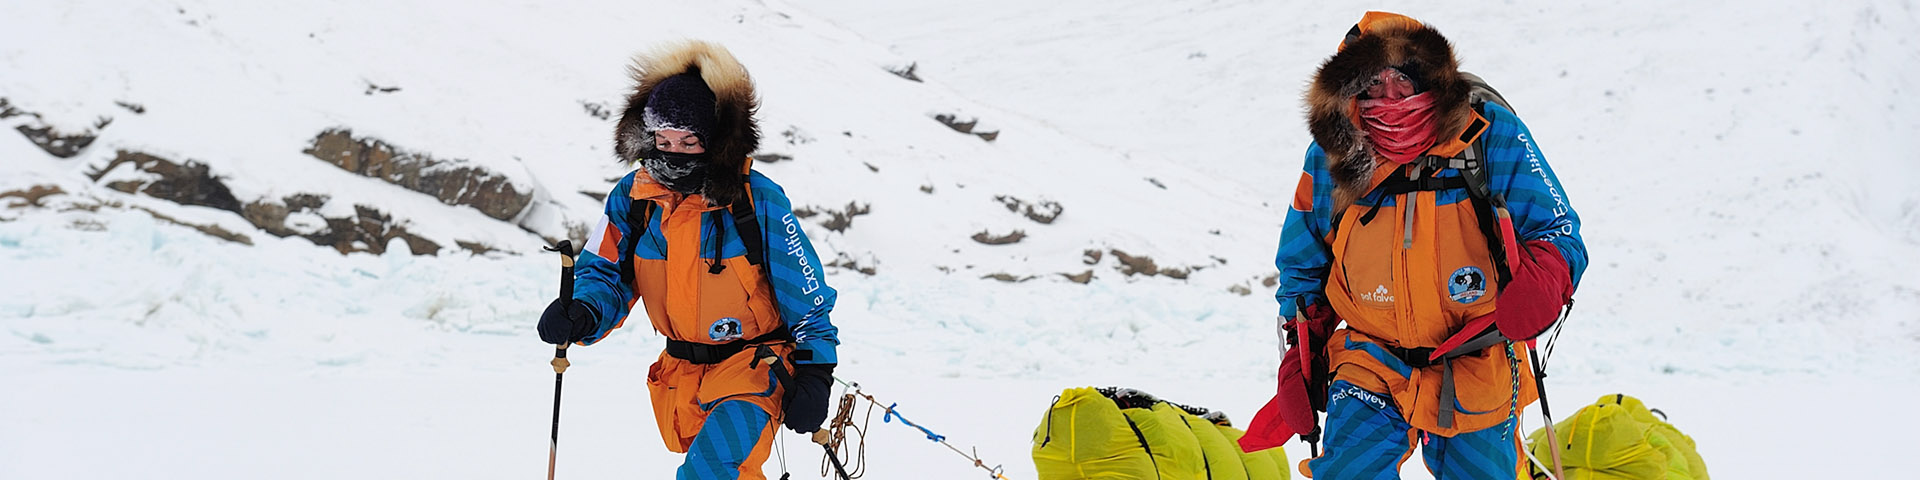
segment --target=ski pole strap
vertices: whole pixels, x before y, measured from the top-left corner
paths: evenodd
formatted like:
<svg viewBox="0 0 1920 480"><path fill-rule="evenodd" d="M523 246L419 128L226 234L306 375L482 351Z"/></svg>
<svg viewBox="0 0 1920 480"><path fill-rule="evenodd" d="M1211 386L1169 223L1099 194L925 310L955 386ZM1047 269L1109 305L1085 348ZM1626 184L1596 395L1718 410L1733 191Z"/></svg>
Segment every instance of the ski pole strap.
<svg viewBox="0 0 1920 480"><path fill-rule="evenodd" d="M756 363L763 359L768 359L773 374L778 382L782 385L790 386L794 384L792 375L768 345L765 344L755 345L755 353L754 362Z"/></svg>
<svg viewBox="0 0 1920 480"><path fill-rule="evenodd" d="M889 423L896 417L904 424L918 429L927 435L928 440L936 442L943 442L945 437L937 434L925 427L913 423L897 411L897 402L886 407L883 419L883 423Z"/></svg>

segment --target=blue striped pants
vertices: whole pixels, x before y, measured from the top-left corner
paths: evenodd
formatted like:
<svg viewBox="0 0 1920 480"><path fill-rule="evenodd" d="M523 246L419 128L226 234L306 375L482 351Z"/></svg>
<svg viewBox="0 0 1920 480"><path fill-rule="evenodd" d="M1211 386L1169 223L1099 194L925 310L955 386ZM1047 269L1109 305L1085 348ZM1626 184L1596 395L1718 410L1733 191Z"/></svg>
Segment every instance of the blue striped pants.
<svg viewBox="0 0 1920 480"><path fill-rule="evenodd" d="M759 407L745 401L724 401L710 411L701 430L690 445L684 462L677 471L676 480L709 480L764 479L761 469L771 445L771 416Z"/></svg>
<svg viewBox="0 0 1920 480"><path fill-rule="evenodd" d="M1394 480L1399 478L1399 467L1411 454L1415 440L1419 438L1425 466L1438 480L1511 480L1516 478L1521 445L1515 437L1513 419L1492 427L1449 437L1427 434L1411 427L1393 405L1391 396L1362 389L1342 379L1329 386L1325 442L1326 449L1321 456L1308 460L1312 478L1342 480Z"/></svg>

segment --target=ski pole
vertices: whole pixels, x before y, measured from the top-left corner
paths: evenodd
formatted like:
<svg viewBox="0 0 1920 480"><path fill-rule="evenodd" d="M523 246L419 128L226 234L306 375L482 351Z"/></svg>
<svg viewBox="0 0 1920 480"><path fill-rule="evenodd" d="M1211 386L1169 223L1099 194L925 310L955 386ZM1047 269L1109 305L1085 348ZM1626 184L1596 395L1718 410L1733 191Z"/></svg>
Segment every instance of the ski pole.
<svg viewBox="0 0 1920 480"><path fill-rule="evenodd" d="M826 429L821 429L814 432L811 439L814 443L821 445L825 451L831 464L841 480L851 480L842 462L835 453L833 448L830 443L830 435Z"/></svg>
<svg viewBox="0 0 1920 480"><path fill-rule="evenodd" d="M548 480L554 480L557 451L557 443L560 420L560 410L563 376L565 369L571 364L566 358L566 349L569 344L564 342L557 345L554 358L550 363L556 374L549 458ZM548 251L558 252L562 255L561 264L560 291L559 298L563 300L572 299L573 281L574 253L570 240L561 240L557 245L544 248Z"/></svg>
<svg viewBox="0 0 1920 480"><path fill-rule="evenodd" d="M1560 451L1561 449L1554 428L1554 422L1551 414L1544 382L1545 372L1540 366L1540 359L1531 341L1525 343L1536 374L1536 386L1545 423L1544 431L1548 437L1552 461L1555 472L1554 478L1558 480L1566 478L1564 472Z"/></svg>

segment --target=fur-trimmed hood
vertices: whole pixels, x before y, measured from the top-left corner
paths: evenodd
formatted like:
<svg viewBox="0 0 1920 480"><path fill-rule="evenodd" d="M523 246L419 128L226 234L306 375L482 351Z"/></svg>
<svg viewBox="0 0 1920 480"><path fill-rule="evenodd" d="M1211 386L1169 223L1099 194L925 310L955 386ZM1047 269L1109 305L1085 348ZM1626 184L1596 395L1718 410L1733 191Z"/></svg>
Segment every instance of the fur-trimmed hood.
<svg viewBox="0 0 1920 480"><path fill-rule="evenodd" d="M1309 129L1313 138L1325 152L1334 185L1335 213L1343 210L1372 188L1378 162L1360 125L1355 98L1367 89L1370 79L1383 68L1395 67L1435 96L1437 142L1432 153L1450 155L1462 148L1463 142L1449 141L1460 135L1476 116L1470 104L1471 86L1462 76L1450 42L1437 31L1408 17L1382 12L1369 12L1348 34L1339 51L1320 66L1306 93Z"/></svg>
<svg viewBox="0 0 1920 480"><path fill-rule="evenodd" d="M652 90L664 79L679 74L693 72L698 74L715 96L714 132L701 139L717 172L744 172L748 155L756 150L760 136L754 117L758 104L753 81L745 68L724 47L703 41L686 41L665 46L648 54L637 56L628 71L636 86L627 99L615 132L615 151L622 162L632 162L653 151L652 132L646 130L644 110ZM731 178L710 183L707 193L710 200L724 205L742 190L738 179Z"/></svg>

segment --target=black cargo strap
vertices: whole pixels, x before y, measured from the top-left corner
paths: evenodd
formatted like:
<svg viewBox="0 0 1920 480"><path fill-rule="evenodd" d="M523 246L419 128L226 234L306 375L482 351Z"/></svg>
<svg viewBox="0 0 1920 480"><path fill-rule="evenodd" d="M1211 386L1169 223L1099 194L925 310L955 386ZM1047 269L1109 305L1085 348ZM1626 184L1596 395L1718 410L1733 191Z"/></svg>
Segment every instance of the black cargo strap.
<svg viewBox="0 0 1920 480"><path fill-rule="evenodd" d="M668 339L665 350L670 356L696 364L704 365L721 363L751 346L778 342L792 338L786 328L781 329L752 339L735 341L722 344L706 344Z"/></svg>
<svg viewBox="0 0 1920 480"><path fill-rule="evenodd" d="M1508 341L1506 337L1500 333L1495 325L1489 325L1487 329L1475 337L1443 355L1437 360L1432 358L1435 351L1433 347L1404 348L1382 345L1383 350L1400 360L1410 368L1424 368L1438 365L1442 367L1442 378L1440 387L1437 423L1440 428L1452 428L1457 399L1451 360L1458 357L1477 354L1488 347Z"/></svg>

